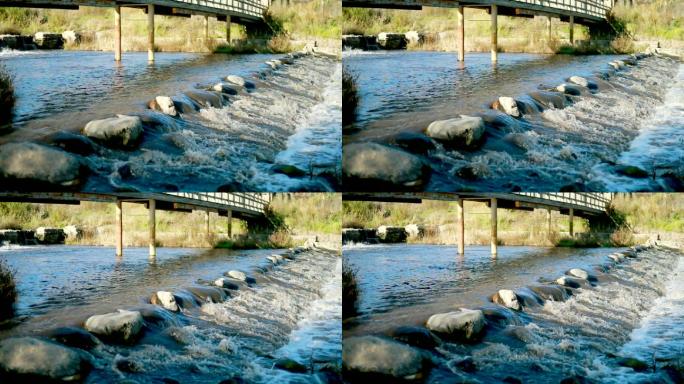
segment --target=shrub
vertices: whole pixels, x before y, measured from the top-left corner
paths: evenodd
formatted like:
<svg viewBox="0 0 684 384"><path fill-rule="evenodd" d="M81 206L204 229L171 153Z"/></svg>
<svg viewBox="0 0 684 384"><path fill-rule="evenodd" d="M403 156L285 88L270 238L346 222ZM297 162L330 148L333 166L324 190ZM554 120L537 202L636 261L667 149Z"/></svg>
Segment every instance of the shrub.
<svg viewBox="0 0 684 384"><path fill-rule="evenodd" d="M343 278L343 318L347 318L356 315L358 310L359 288L355 270L346 263L343 263L342 280Z"/></svg>
<svg viewBox="0 0 684 384"><path fill-rule="evenodd" d="M4 260L0 260L0 320L11 318L14 313L14 306L17 296L16 285L14 279L14 272L9 268Z"/></svg>
<svg viewBox="0 0 684 384"><path fill-rule="evenodd" d="M356 110L359 100L358 91L356 83L357 77L343 68L342 80L343 94L343 125L351 124L355 119Z"/></svg>

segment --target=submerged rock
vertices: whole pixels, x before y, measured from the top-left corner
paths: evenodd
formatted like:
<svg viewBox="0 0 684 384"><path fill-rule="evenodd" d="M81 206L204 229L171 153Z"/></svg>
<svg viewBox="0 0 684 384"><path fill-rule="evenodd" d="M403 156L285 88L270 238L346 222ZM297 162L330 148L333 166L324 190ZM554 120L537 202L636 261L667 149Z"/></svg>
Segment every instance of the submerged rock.
<svg viewBox="0 0 684 384"><path fill-rule="evenodd" d="M468 357L456 363L456 367L463 371L468 373L472 373L477 371L477 367L472 357Z"/></svg>
<svg viewBox="0 0 684 384"><path fill-rule="evenodd" d="M487 325L490 326L502 327L504 328L511 324L519 324L520 320L517 314L512 310L508 308L496 305L489 305L478 308L483 312L483 314L485 317Z"/></svg>
<svg viewBox="0 0 684 384"><path fill-rule="evenodd" d="M538 295L545 300L554 301L558 302L567 300L569 296L565 288L559 286L551 285L542 285L538 286L530 286L529 289Z"/></svg>
<svg viewBox="0 0 684 384"><path fill-rule="evenodd" d="M28 188L30 184L38 184L58 188L71 187L80 185L85 175L80 162L75 156L59 149L30 142L8 143L0 146L0 180L6 179L22 183L16 187Z"/></svg>
<svg viewBox="0 0 684 384"><path fill-rule="evenodd" d="M0 377L17 382L36 382L48 380L59 381L80 381L88 374L89 364L74 350L52 342L32 337L16 337L0 341Z"/></svg>
<svg viewBox="0 0 684 384"><path fill-rule="evenodd" d="M587 285L586 280L567 276L561 276L563 277L559 277L556 281L557 284L571 288L579 288L583 287Z"/></svg>
<svg viewBox="0 0 684 384"><path fill-rule="evenodd" d="M238 86L243 87L248 89L252 89L255 88L255 84L242 78L242 77L234 75L230 75L225 78L226 82L227 81Z"/></svg>
<svg viewBox="0 0 684 384"><path fill-rule="evenodd" d="M578 86L570 84L565 83L560 85L555 88L558 92L561 92L568 95L576 96L580 96L582 92L580 88Z"/></svg>
<svg viewBox="0 0 684 384"><path fill-rule="evenodd" d="M295 373L308 373L308 368L302 364L292 359L288 358L281 358L276 361L274 365L276 368L284 370Z"/></svg>
<svg viewBox="0 0 684 384"><path fill-rule="evenodd" d="M426 134L430 137L441 141L448 145L461 148L472 149L479 147L484 139L485 127L482 117L460 115L460 117L444 120L438 120L431 123L426 130Z"/></svg>
<svg viewBox="0 0 684 384"><path fill-rule="evenodd" d="M479 310L460 309L462 310L451 312L432 315L428 320L426 324L427 328L432 331L451 339L462 341L475 341L481 337L486 323L483 312Z"/></svg>
<svg viewBox="0 0 684 384"><path fill-rule="evenodd" d="M418 189L426 184L430 175L430 169L416 156L403 151L375 143L355 143L344 146L343 168L344 176L361 184L369 182L376 185L391 189ZM369 188L366 183L363 188Z"/></svg>
<svg viewBox="0 0 684 384"><path fill-rule="evenodd" d="M222 289L210 287L203 287L195 286L186 288L187 290L202 302L219 303L225 301L228 296L228 293Z"/></svg>
<svg viewBox="0 0 684 384"><path fill-rule="evenodd" d="M179 307L172 292L164 291L158 291L152 295L151 299L151 303L155 305L159 305L168 310L173 311L178 311Z"/></svg>
<svg viewBox="0 0 684 384"><path fill-rule="evenodd" d="M89 139L87 137L69 132L58 132L50 137L49 140L50 144L59 147L68 152L86 156L93 154L96 150L95 144Z"/></svg>
<svg viewBox="0 0 684 384"><path fill-rule="evenodd" d="M230 95L237 95L238 91L230 85L223 83L217 83L211 88L215 91Z"/></svg>
<svg viewBox="0 0 684 384"><path fill-rule="evenodd" d="M96 335L106 340L119 343L130 343L136 340L139 335L144 323L141 313L137 311L120 310L115 312L99 315L94 315L87 319L84 325L87 330Z"/></svg>
<svg viewBox="0 0 684 384"><path fill-rule="evenodd" d="M428 153L430 151L435 149L435 144L430 138L423 134L410 132L403 132L389 139L390 144L401 148L409 152L423 155Z"/></svg>
<svg viewBox="0 0 684 384"><path fill-rule="evenodd" d="M297 167L292 165L281 164L277 164L271 167L271 171L274 173L278 173L286 175L290 177L297 178L306 176L307 173L303 170Z"/></svg>
<svg viewBox="0 0 684 384"><path fill-rule="evenodd" d="M78 327L59 327L61 328L54 329L47 332L46 336L51 339L61 344L71 347L89 350L101 344L101 343L95 336L83 329Z"/></svg>
<svg viewBox="0 0 684 384"><path fill-rule="evenodd" d="M566 107L566 99L564 95L558 92L534 91L536 92L530 92L529 95L534 101L538 103L545 108L557 109L561 109Z"/></svg>
<svg viewBox="0 0 684 384"><path fill-rule="evenodd" d="M635 166L625 165L620 165L615 167L615 172L622 175L635 178L645 178L649 177L649 173L641 168Z"/></svg>
<svg viewBox="0 0 684 384"><path fill-rule="evenodd" d="M419 377L423 370L423 357L420 352L408 346L395 341L374 336L362 336L345 339L343 346L343 367L348 371L364 374L378 374L400 379L413 379Z"/></svg>
<svg viewBox="0 0 684 384"><path fill-rule="evenodd" d="M185 91L185 95L203 108L209 107L220 108L224 105L223 104L222 97L218 94L214 92L198 90Z"/></svg>
<svg viewBox="0 0 684 384"><path fill-rule="evenodd" d="M636 358L624 357L625 358L620 358L617 362L618 365L625 367L631 368L635 371L639 372L643 372L649 369L649 365L646 363Z"/></svg>
<svg viewBox="0 0 684 384"><path fill-rule="evenodd" d="M514 291L505 289L503 289L498 291L498 292L491 296L491 301L493 302L515 310L521 310L522 308Z"/></svg>
<svg viewBox="0 0 684 384"><path fill-rule="evenodd" d="M142 137L143 133L143 127L141 119L137 116L117 115L117 117L91 121L84 127L83 132L86 136L99 141L106 145L121 147L133 147L137 145Z"/></svg>
<svg viewBox="0 0 684 384"><path fill-rule="evenodd" d="M214 285L219 286L217 287L233 290L239 290L239 285L236 284L232 282L225 278L219 278L214 281Z"/></svg>
<svg viewBox="0 0 684 384"><path fill-rule="evenodd" d="M594 282L597 280L596 276L595 276L583 269L577 268L572 268L566 272L567 275L581 279L583 279L589 281Z"/></svg>
<svg viewBox="0 0 684 384"><path fill-rule="evenodd" d="M519 110L517 104L516 100L511 97L500 97L492 104L492 108L499 110L511 116L516 117L520 117L521 115Z"/></svg>
<svg viewBox="0 0 684 384"><path fill-rule="evenodd" d="M440 340L428 330L426 328L414 326L403 326L394 330L391 335L394 339L403 343L420 348L427 349L432 349L439 345Z"/></svg>
<svg viewBox="0 0 684 384"><path fill-rule="evenodd" d="M151 100L148 104L148 108L159 111L167 115L174 117L178 115L175 105L174 101L170 97L166 96L158 96Z"/></svg>

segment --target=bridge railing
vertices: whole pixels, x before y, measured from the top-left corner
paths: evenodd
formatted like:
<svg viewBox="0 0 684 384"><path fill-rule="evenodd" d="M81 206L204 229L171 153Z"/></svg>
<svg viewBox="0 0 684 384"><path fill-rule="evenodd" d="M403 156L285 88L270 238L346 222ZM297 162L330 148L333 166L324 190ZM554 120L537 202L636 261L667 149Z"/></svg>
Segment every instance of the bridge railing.
<svg viewBox="0 0 684 384"><path fill-rule="evenodd" d="M513 0L514 3L524 3L578 13L605 19L607 12L613 7L615 0Z"/></svg>
<svg viewBox="0 0 684 384"><path fill-rule="evenodd" d="M176 0L173 2L187 4L222 10L231 13L240 14L244 14L256 17L262 17L266 9L270 6L271 0Z"/></svg>
<svg viewBox="0 0 684 384"><path fill-rule="evenodd" d="M580 206L604 211L612 199L612 193L570 193L566 192L550 193L517 192L515 194L531 197L543 200L547 200Z"/></svg>
<svg viewBox="0 0 684 384"><path fill-rule="evenodd" d="M165 194L201 201L199 202L205 202L241 208L262 213L270 203L271 199L271 194L267 193L225 193L215 192L195 193L174 192Z"/></svg>

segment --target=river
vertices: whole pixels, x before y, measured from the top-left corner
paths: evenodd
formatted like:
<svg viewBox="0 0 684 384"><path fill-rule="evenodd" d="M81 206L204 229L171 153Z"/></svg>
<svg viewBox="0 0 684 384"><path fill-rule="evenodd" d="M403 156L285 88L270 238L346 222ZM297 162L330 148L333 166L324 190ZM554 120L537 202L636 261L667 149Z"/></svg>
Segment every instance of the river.
<svg viewBox="0 0 684 384"><path fill-rule="evenodd" d="M124 114L141 116L145 124L145 132L141 145L133 150L120 150L97 145L93 153L78 155L91 174L81 189L102 191L121 190L260 190L279 191L302 190L334 190L337 186L341 153L341 97L339 93L341 66L340 61L320 56L306 56L272 71L265 61L285 56L266 54L234 55L171 53L157 53L155 64L149 65L145 53L127 53L118 65L109 52L51 51L1 51L0 61L14 78L16 103L11 131L0 135L0 142L31 141L50 144L55 134L63 131L79 133L89 121ZM255 83L255 90L228 97L230 103L222 107L204 107L197 113L185 113L178 119L148 110L146 104L160 94L188 102L184 92L195 89L207 89L233 73ZM278 173L276 165L292 165L305 172L306 176Z"/></svg>
<svg viewBox="0 0 684 384"><path fill-rule="evenodd" d="M529 113L518 119L500 115L494 123L487 123L486 143L474 150L454 150L437 143L436 149L418 156L431 168L431 177L424 189L434 191L457 191L465 188L485 191L518 190L532 191L569 190L605 191L682 190L684 167L681 144L684 140L684 65L667 57L649 57L619 71L606 80L600 77L609 72L609 61L626 57L612 55L584 56L523 54L504 53L499 55L499 63L492 65L489 54L469 52L464 65L457 62L455 53L433 52L367 52L351 51L344 53L344 66L356 76L360 99L356 122L344 130L344 145L365 140L389 144L399 132L423 132L432 121L456 117L460 114L477 115L489 110L489 105L500 96L510 96L517 100L530 101L530 92L554 88L572 76L583 76L597 83L599 92L568 97L568 106L562 109L547 109L539 113ZM646 172L639 177L625 176L625 166L635 166ZM364 189L362 187L345 183L345 189ZM469 172L458 172L467 167Z"/></svg>
<svg viewBox="0 0 684 384"><path fill-rule="evenodd" d="M215 383L232 378L239 378L250 383L278 382L319 383L337 377L341 355L341 258L334 252L320 249L301 252L294 260L272 267L265 257L286 250L227 251L160 248L155 261L150 261L145 248L126 248L123 258L116 258L111 247L69 246L29 246L25 247L0 247L0 255L15 272L19 294L15 318L1 326L0 338L23 335L41 335L57 327L72 326L80 327L88 316L122 309L150 308L149 297L159 289L189 295L183 288L207 284L229 270L240 270L256 278L256 284L241 287L225 301L184 307L179 314L159 309L147 314L144 335L134 346L102 344L87 352L94 368L85 381L90 383L107 382L129 379L139 382L158 382L165 378L185 383ZM274 362L281 358L293 359L309 367L309 373L295 373L274 368ZM121 360L133 363L134 369L120 367Z"/></svg>
<svg viewBox="0 0 684 384"><path fill-rule="evenodd" d="M516 320L506 326L489 325L482 341L470 344L445 341L427 354L434 365L424 379L428 383L453 382L458 378L467 382L500 382L510 376L525 383L556 383L567 377L578 375L598 382L623 383L667 382L662 371L637 372L619 365L620 357L634 357L651 364L655 356L661 367L667 361L681 357L684 309L681 292L684 257L680 252L665 248L640 251L637 258L615 264L606 256L625 249L575 249L528 247L499 247L498 258L492 259L488 247L475 246L466 248L465 256L458 257L456 247L432 245L352 245L343 247L344 260L357 272L360 290L358 314L344 322L343 338L367 335L387 336L400 326L423 326L430 315L466 308L474 309L490 305L489 297L500 289L519 290L529 286L554 280L572 268L583 268L599 279L595 286L579 288L565 301L545 301L543 305L527 307L515 313ZM475 370L464 370L458 363L471 357Z"/></svg>

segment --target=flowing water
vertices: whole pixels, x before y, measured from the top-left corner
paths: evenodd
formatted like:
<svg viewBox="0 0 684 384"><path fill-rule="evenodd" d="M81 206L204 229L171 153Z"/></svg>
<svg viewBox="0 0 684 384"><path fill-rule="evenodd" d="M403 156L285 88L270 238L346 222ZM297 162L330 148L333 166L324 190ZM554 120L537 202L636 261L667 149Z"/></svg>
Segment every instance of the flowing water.
<svg viewBox="0 0 684 384"><path fill-rule="evenodd" d="M575 375L590 378L597 382L632 383L660 382L665 379L661 371L636 372L618 364L620 357L634 357L651 364L655 356L660 365L681 356L684 308L681 291L684 257L681 253L665 248L645 250L636 257L615 265L607 256L623 249L568 249L528 247L500 247L498 257L492 260L488 247L467 247L464 257L458 257L455 247L430 245L365 245L343 247L344 261L357 271L360 293L358 316L344 322L344 338L366 334L389 335L396 327L423 325L429 316L462 308L476 308L491 305L488 298L499 289L521 290L528 286L554 280L571 268L582 268L596 275L598 281L595 286L576 289L567 301L545 301L542 306L524 308L523 312L514 312L516 321L504 327L489 327L483 341L473 344L445 342L430 353L434 365L425 382L452 382L459 377L484 383L499 382L510 375L526 383L550 383ZM468 357L472 358L476 368L475 372L464 372L457 364Z"/></svg>
<svg viewBox="0 0 684 384"><path fill-rule="evenodd" d="M464 186L479 190L509 190L544 191L565 189L602 191L681 190L684 171L681 145L684 140L684 67L677 61L663 57L649 57L604 79L610 61L624 56L583 56L516 54L500 54L498 64L492 66L488 54L468 53L465 65L458 64L454 53L428 52L388 52L374 53L353 51L344 53L344 66L357 76L360 100L356 123L344 130L344 143L370 140L388 144L399 132L422 132L432 121L456 117L460 114L475 115L488 111L491 103L500 96L508 96L530 103L529 92L554 88L572 75L583 76L597 83L599 92L568 97L569 106L563 109L548 109L516 119L500 114L487 128L486 141L482 147L472 151L447 149L441 145L422 157L432 170L432 176L426 189L437 191L462 190ZM624 166L635 166L643 169L649 176L637 178L624 175ZM458 176L458 171L467 165L472 170L465 179ZM349 189L364 188L350 184Z"/></svg>
<svg viewBox="0 0 684 384"><path fill-rule="evenodd" d="M140 115L145 123L145 134L140 147L131 151L113 149L97 145L94 154L79 156L92 173L82 189L103 191L120 189L173 190L183 189L224 190L332 190L337 186L341 153L341 107L340 82L341 64L336 60L319 56L306 56L272 71L264 62L283 55L205 55L181 53L158 53L155 64L149 66L145 53L127 53L120 65L114 62L110 52L26 52L2 51L0 61L14 78L17 101L11 131L0 135L0 144L15 141L32 141L49 143L56 132L65 131L78 133L89 121L121 114ZM190 101L183 93L195 88L206 89L230 74L238 75L255 83L257 89L229 97L228 105L220 108L204 107L197 113L185 113L178 119L147 110L146 103L159 95L171 96L175 100ZM288 176L271 169L279 164L295 166L306 172L306 177Z"/></svg>
<svg viewBox="0 0 684 384"><path fill-rule="evenodd" d="M227 251L215 250L159 249L156 260L149 261L146 248L126 248L123 258L117 259L112 248L79 246L0 247L0 254L16 272L19 295L15 319L1 328L0 337L38 335L60 326L79 326L91 315L126 309L147 308L145 332L134 346L101 345L88 352L94 367L86 382L112 382L124 378L144 382L158 382L165 377L184 383L216 383L235 376L252 383L272 382L315 383L336 375L341 357L341 276L341 259L335 252L318 249L301 252L294 260L272 267L264 257L284 250ZM158 290L167 290L188 297L185 288L212 281L233 268L255 277L256 283L233 292L225 302L205 302L195 306L185 306L179 314L170 312L148 305L150 296ZM309 373L294 373L272 368L278 358L294 359L310 368ZM135 362L136 372L122 371L116 364L123 360Z"/></svg>

